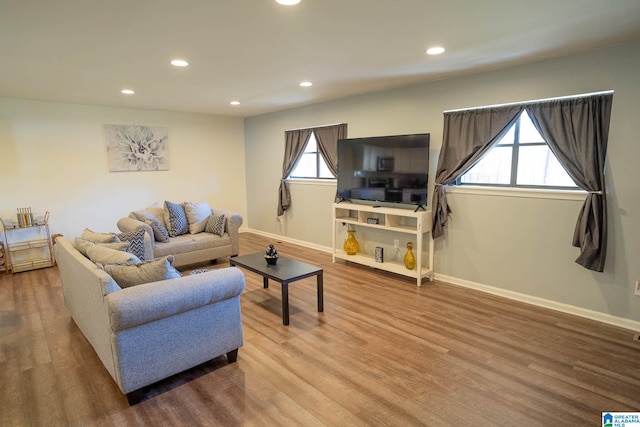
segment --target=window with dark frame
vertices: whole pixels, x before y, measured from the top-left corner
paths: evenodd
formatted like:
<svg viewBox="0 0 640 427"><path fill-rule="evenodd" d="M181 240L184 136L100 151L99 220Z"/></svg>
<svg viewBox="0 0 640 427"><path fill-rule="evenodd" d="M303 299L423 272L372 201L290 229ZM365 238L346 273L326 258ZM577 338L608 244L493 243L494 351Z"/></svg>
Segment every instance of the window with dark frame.
<svg viewBox="0 0 640 427"><path fill-rule="evenodd" d="M536 129L525 110L507 133L490 149L488 153L456 181L454 185L473 185L553 189L564 189L575 190L579 189L555 156L547 143Z"/></svg>
<svg viewBox="0 0 640 427"><path fill-rule="evenodd" d="M299 179L334 179L336 178L329 169L319 150L315 134L312 132L302 155L294 168L288 178Z"/></svg>

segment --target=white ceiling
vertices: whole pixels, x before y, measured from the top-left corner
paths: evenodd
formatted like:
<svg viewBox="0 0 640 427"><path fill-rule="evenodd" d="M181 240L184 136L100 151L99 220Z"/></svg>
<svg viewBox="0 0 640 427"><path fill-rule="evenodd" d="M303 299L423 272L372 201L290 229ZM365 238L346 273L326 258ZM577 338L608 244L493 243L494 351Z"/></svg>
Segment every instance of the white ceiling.
<svg viewBox="0 0 640 427"><path fill-rule="evenodd" d="M299 5L286 7L269 0L0 0L0 97L59 101L75 103L238 116L250 116L359 94L570 54L640 39L640 0L302 0ZM425 56L425 49L440 44L448 50L441 56ZM188 60L192 66L179 70L168 63L176 57ZM121 95L122 88L135 89L136 95ZM315 85L304 89L297 85L307 79ZM231 100L241 101L241 106L230 106Z"/></svg>

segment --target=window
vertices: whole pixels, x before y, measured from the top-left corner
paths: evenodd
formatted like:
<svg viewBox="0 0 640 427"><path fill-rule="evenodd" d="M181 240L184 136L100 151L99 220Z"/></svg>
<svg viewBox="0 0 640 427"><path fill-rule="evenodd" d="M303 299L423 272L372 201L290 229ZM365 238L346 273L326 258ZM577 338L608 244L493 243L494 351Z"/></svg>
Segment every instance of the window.
<svg viewBox="0 0 640 427"><path fill-rule="evenodd" d="M484 185L518 187L554 188L577 189L576 185L551 151L548 145L536 129L525 110L516 122L502 139L498 141L480 161L459 178L457 185Z"/></svg>
<svg viewBox="0 0 640 427"><path fill-rule="evenodd" d="M300 159L289 176L289 178L324 179L335 179L335 177L327 166L321 154L318 149L317 141L313 132L311 134L304 151Z"/></svg>

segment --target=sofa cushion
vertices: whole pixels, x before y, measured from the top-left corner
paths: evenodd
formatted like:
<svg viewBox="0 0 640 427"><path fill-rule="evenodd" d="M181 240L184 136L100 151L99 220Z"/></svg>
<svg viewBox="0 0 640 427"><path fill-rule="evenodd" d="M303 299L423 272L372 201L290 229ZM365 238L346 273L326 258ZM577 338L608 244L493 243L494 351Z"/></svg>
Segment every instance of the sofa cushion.
<svg viewBox="0 0 640 427"><path fill-rule="evenodd" d="M150 226L153 231L154 235L154 240L160 242L167 242L170 237L167 229L158 219L149 218L144 220L145 223Z"/></svg>
<svg viewBox="0 0 640 427"><path fill-rule="evenodd" d="M91 261L97 264L130 263L139 264L141 261L134 254L114 249L109 248L99 245L88 246L86 250L88 257Z"/></svg>
<svg viewBox="0 0 640 427"><path fill-rule="evenodd" d="M220 247L230 245L231 241L230 237L226 234L222 237L209 233L204 232L192 236L195 250L201 250Z"/></svg>
<svg viewBox="0 0 640 427"><path fill-rule="evenodd" d="M207 201L197 203L193 202L184 202L184 208L189 225L189 232L192 234L196 234L204 231L208 219L211 214L211 209Z"/></svg>
<svg viewBox="0 0 640 427"><path fill-rule="evenodd" d="M221 237L223 236L225 228L226 215L210 215L207 220L206 225L204 230L205 232L215 234Z"/></svg>
<svg viewBox="0 0 640 427"><path fill-rule="evenodd" d="M95 232L87 228L86 227L81 236L81 238L95 243L110 243L119 241L118 237L112 233L105 233Z"/></svg>
<svg viewBox="0 0 640 427"><path fill-rule="evenodd" d="M141 261L145 261L145 253L144 238L145 232L144 228L140 227L135 230L130 232L122 232L116 235L120 241L126 241L130 243L129 248L126 250L136 256Z"/></svg>
<svg viewBox="0 0 640 427"><path fill-rule="evenodd" d="M189 229L188 221L186 215L183 205L165 201L164 206L164 218L170 237L175 237L187 233Z"/></svg>
<svg viewBox="0 0 640 427"><path fill-rule="evenodd" d="M170 242L164 243L157 242L154 248L154 256L157 258L170 255L186 253L196 251L193 237L198 235L185 234L183 235L171 238Z"/></svg>
<svg viewBox="0 0 640 427"><path fill-rule="evenodd" d="M128 241L123 242L103 243L95 243L88 240L83 239L79 238L75 238L75 248L82 254L89 259L87 252L87 247L98 245L117 250L122 251L126 251L130 244Z"/></svg>
<svg viewBox="0 0 640 427"><path fill-rule="evenodd" d="M160 259L151 261L147 261L137 264L107 264L102 267L115 281L121 288L129 287L141 284L177 278L182 276L172 265L174 258L173 256L167 256Z"/></svg>
<svg viewBox="0 0 640 427"><path fill-rule="evenodd" d="M154 256L157 258L169 255L174 255L220 247L230 245L232 241L227 233L222 237L209 233L204 232L193 235L187 234L171 238L170 242L166 243L156 243L154 250Z"/></svg>

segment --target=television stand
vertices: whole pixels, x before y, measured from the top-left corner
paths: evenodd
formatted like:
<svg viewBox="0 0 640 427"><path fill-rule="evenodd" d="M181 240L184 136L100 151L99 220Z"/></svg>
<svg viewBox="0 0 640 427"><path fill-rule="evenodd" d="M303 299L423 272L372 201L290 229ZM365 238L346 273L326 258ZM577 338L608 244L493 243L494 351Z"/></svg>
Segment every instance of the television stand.
<svg viewBox="0 0 640 427"><path fill-rule="evenodd" d="M344 205L333 203L332 236L332 260L341 259L378 269L414 278L420 287L424 278L433 279L433 266L434 244L430 231L431 210L412 211L408 209L390 208L356 204ZM359 243L361 251L354 255L347 255L343 248L347 230L356 230L355 236ZM407 243L412 241L417 265L411 271L405 267L403 260ZM375 247L382 247L384 253L383 262L376 262ZM394 241L398 241L399 247L394 247Z"/></svg>
<svg viewBox="0 0 640 427"><path fill-rule="evenodd" d="M418 205L414 211L414 212L418 212L418 210L421 210L426 211L426 209L424 205L420 204L421 205Z"/></svg>

